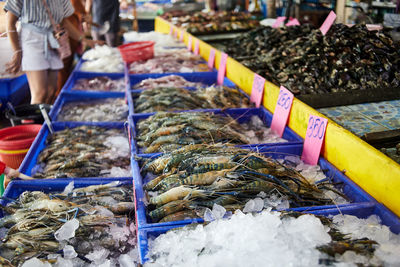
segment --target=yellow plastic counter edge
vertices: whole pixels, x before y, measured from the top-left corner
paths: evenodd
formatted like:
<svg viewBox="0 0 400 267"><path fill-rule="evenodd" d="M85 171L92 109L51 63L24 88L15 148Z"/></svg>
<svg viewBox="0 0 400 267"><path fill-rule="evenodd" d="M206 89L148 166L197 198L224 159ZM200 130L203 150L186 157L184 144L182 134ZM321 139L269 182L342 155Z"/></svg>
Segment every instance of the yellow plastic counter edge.
<svg viewBox="0 0 400 267"><path fill-rule="evenodd" d="M400 217L400 165L395 162L342 127L330 120L326 130L325 140L322 155L339 170L345 172L346 175L378 201L383 204ZM309 114L326 117L317 111L295 98L292 107L288 122L288 126L298 134L304 138L307 127ZM251 91L254 73L233 59L228 57L226 69L226 76L249 95ZM264 95L263 104L269 111L274 112L275 107L279 92L279 87L266 81ZM168 34L170 30L170 23L158 16L155 21L155 31ZM210 51L213 47L199 39L200 49L200 55L207 61ZM216 50L215 66L219 65L221 51ZM188 39L188 34L186 32L184 41L187 45ZM197 38L192 36L193 44Z"/></svg>

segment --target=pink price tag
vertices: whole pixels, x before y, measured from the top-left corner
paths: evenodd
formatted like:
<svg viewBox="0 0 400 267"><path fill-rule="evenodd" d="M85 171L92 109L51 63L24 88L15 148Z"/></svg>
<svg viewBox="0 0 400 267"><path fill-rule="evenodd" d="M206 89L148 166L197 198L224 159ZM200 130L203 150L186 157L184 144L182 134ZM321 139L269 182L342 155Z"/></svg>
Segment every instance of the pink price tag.
<svg viewBox="0 0 400 267"><path fill-rule="evenodd" d="M180 41L183 42L184 38L184 32L182 31L180 31Z"/></svg>
<svg viewBox="0 0 400 267"><path fill-rule="evenodd" d="M176 28L174 31L174 36L177 40L178 36L178 31Z"/></svg>
<svg viewBox="0 0 400 267"><path fill-rule="evenodd" d="M272 26L273 28L277 28L281 27L282 23L285 21L286 17L284 16L282 17L277 17L276 21L275 22Z"/></svg>
<svg viewBox="0 0 400 267"><path fill-rule="evenodd" d="M225 53L221 53L221 58L218 71L217 83L218 85L222 85L224 80L226 68L226 66L228 55Z"/></svg>
<svg viewBox="0 0 400 267"><path fill-rule="evenodd" d="M255 72L253 83L250 99L250 102L255 103L255 104L257 108L260 107L264 93L265 79L257 74Z"/></svg>
<svg viewBox="0 0 400 267"><path fill-rule="evenodd" d="M318 161L320 155L328 121L327 119L316 116L310 115L305 139L303 147L303 150L301 158L306 164L317 165Z"/></svg>
<svg viewBox="0 0 400 267"><path fill-rule="evenodd" d="M279 94L278 99L271 124L271 129L275 132L281 137L282 137L288 119L292 104L294 96L291 92L281 85Z"/></svg>
<svg viewBox="0 0 400 267"><path fill-rule="evenodd" d="M194 53L195 55L199 55L199 39L196 39L195 42L195 46Z"/></svg>
<svg viewBox="0 0 400 267"><path fill-rule="evenodd" d="M188 42L188 46L187 47L188 51L191 51L192 49L192 37L190 34L189 36L188 39L189 37Z"/></svg>
<svg viewBox="0 0 400 267"><path fill-rule="evenodd" d="M336 16L335 12L331 11L324 22L320 28L320 32L321 31L324 36L329 30L336 18Z"/></svg>
<svg viewBox="0 0 400 267"><path fill-rule="evenodd" d="M208 62L208 66L210 70L211 68L211 71L214 67L215 55L215 51L216 53L215 49L211 49L210 52Z"/></svg>
<svg viewBox="0 0 400 267"><path fill-rule="evenodd" d="M171 24L170 27L169 35L173 35L173 27Z"/></svg>
<svg viewBox="0 0 400 267"><path fill-rule="evenodd" d="M285 25L288 26L299 26L300 25L299 21L295 18L291 20Z"/></svg>

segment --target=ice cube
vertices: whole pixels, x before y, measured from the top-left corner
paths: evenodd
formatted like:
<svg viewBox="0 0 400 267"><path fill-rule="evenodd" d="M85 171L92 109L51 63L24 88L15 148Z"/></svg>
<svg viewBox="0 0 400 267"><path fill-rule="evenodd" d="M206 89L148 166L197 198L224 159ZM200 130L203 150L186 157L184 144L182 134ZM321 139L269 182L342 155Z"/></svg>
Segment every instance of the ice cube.
<svg viewBox="0 0 400 267"><path fill-rule="evenodd" d="M245 205L244 210L243 208L243 212L247 213L248 212L253 212L255 207L255 201L252 199L250 199Z"/></svg>
<svg viewBox="0 0 400 267"><path fill-rule="evenodd" d="M359 264L363 266L365 266L369 265L369 263L368 259L364 256L358 254L353 251L347 251L341 255L338 259L341 261L348 263L355 263ZM355 264L353 265L356 266Z"/></svg>
<svg viewBox="0 0 400 267"><path fill-rule="evenodd" d="M75 267L73 262L72 260L63 258L59 256L57 259L57 261L55 265L55 267Z"/></svg>
<svg viewBox="0 0 400 267"><path fill-rule="evenodd" d="M95 264L99 264L104 263L104 260L106 260L110 252L106 249L101 247L96 249L95 249L90 253L86 255L86 258L95 263Z"/></svg>
<svg viewBox="0 0 400 267"><path fill-rule="evenodd" d="M75 218L72 219L68 221L57 230L54 234L56 240L60 241L67 240L75 236L75 232L77 228L78 230L79 225L79 221Z"/></svg>
<svg viewBox="0 0 400 267"><path fill-rule="evenodd" d="M126 242L130 234L130 230L128 226L124 226L120 227L116 225L112 225L109 229L109 233L113 238L115 240L119 241Z"/></svg>
<svg viewBox="0 0 400 267"><path fill-rule="evenodd" d="M65 259L72 259L76 257L77 257L78 254L75 251L74 247L70 246L71 245L66 245L63 250L63 254Z"/></svg>
<svg viewBox="0 0 400 267"><path fill-rule="evenodd" d="M264 127L264 123L263 122L260 118L260 117L255 115L251 117L251 125L256 128L258 129Z"/></svg>
<svg viewBox="0 0 400 267"><path fill-rule="evenodd" d="M128 167L128 169L120 168L122 167L117 167L113 166L111 169L103 171L106 173L107 173L107 177L130 177L131 175L131 171Z"/></svg>
<svg viewBox="0 0 400 267"><path fill-rule="evenodd" d="M222 219L226 212L226 210L223 206L217 205L219 204L214 203L212 211L213 214L215 219L218 220L218 219Z"/></svg>
<svg viewBox="0 0 400 267"><path fill-rule="evenodd" d="M263 210L264 204L264 203L263 199L259 198L255 198L254 201L255 202L254 209L255 212L259 212Z"/></svg>
<svg viewBox="0 0 400 267"><path fill-rule="evenodd" d="M114 213L112 212L108 209L102 206L95 206L96 212L97 214L102 215L104 216L113 218L114 217Z"/></svg>
<svg viewBox="0 0 400 267"><path fill-rule="evenodd" d="M63 192L63 194L67 194L66 195L72 192L74 188L74 181L71 181L65 188Z"/></svg>
<svg viewBox="0 0 400 267"><path fill-rule="evenodd" d="M102 263L99 263L97 267L111 267L111 262L108 258L108 260L106 260Z"/></svg>
<svg viewBox="0 0 400 267"><path fill-rule="evenodd" d="M290 208L290 206L289 202L286 198L282 198L280 203L275 207L278 210L285 210Z"/></svg>
<svg viewBox="0 0 400 267"><path fill-rule="evenodd" d="M127 254L123 254L119 257L118 261L120 265L120 267L134 267L136 266L132 258Z"/></svg>
<svg viewBox="0 0 400 267"><path fill-rule="evenodd" d="M215 219L215 217L212 211L208 208L206 208L204 214L204 221L209 221L207 222L214 221Z"/></svg>
<svg viewBox="0 0 400 267"><path fill-rule="evenodd" d="M28 260L23 263L22 267L51 267L51 264L47 262L43 262L37 258L36 257Z"/></svg>

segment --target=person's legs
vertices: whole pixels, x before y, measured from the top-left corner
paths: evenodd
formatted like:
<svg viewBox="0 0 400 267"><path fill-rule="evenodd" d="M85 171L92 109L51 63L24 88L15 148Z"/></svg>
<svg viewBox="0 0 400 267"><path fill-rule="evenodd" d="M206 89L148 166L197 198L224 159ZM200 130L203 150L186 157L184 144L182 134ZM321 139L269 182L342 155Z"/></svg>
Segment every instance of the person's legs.
<svg viewBox="0 0 400 267"><path fill-rule="evenodd" d="M115 47L116 45L116 34L112 32L110 32L105 34L106 44L111 47Z"/></svg>
<svg viewBox="0 0 400 267"><path fill-rule="evenodd" d="M50 104L52 104L54 100L55 95L57 90L57 82L58 70L48 70L47 85L47 98L45 103Z"/></svg>
<svg viewBox="0 0 400 267"><path fill-rule="evenodd" d="M47 81L48 77L48 71L46 70L41 70L39 71L26 71L27 76L31 94L31 104L37 104L46 103L46 102L48 95Z"/></svg>
<svg viewBox="0 0 400 267"><path fill-rule="evenodd" d="M100 37L99 33L97 31L93 30L92 29L91 33L93 40L97 41L100 40L101 40Z"/></svg>

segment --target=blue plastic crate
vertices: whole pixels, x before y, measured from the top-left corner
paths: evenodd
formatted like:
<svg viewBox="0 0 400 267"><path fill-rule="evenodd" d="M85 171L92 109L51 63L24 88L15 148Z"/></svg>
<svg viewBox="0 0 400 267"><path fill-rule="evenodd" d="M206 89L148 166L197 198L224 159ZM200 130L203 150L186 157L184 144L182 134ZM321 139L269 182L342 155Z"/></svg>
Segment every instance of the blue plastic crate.
<svg viewBox="0 0 400 267"><path fill-rule="evenodd" d="M302 211L305 213L311 213L316 215L327 216L327 217L336 215L341 213L342 214L352 215L361 218L367 218L372 215L377 215L382 220L382 224L386 225L390 227L391 231L397 234L400 232L400 223L399 218L392 213L388 213L387 210L382 209L381 204L371 203L361 203L354 205L340 208L340 212L338 209L330 209L314 211ZM149 260L147 256L149 248L149 240L154 239L160 235L166 233L167 231L181 227L185 225L170 225L170 226L147 228L143 229L139 229L138 234L138 240L139 252L140 260L142 264Z"/></svg>
<svg viewBox="0 0 400 267"><path fill-rule="evenodd" d="M30 94L29 87L29 86L26 75L24 73L23 75L13 78L6 78L0 79L0 105L1 103L0 109L2 109L6 106L7 102L11 102L14 106L18 105L24 98Z"/></svg>
<svg viewBox="0 0 400 267"><path fill-rule="evenodd" d="M319 161L319 164L327 177L334 183L336 184L336 188L343 192L349 199L351 203L349 204L343 204L338 206L334 205L316 206L293 208L288 210L301 211L311 211L327 209L335 210L353 206L356 203L361 203L365 202L372 203L377 203L374 199L362 189L338 170L331 164L321 157ZM177 225L183 225L193 223L200 223L204 221L200 218L196 219L190 219L186 220L161 223L152 223L150 219L147 215L147 209L145 203L145 193L143 187L148 181L143 179L140 172L140 164L136 162L136 158L132 155L131 163L132 171L135 187L137 224L139 229L153 227ZM254 147L249 149L257 151L262 154L276 159L283 158L289 155L296 155L300 156L302 152L302 144L289 144L285 145L281 145L258 147ZM157 157L159 155L153 155L149 154L145 157ZM142 155L138 155L139 158Z"/></svg>
<svg viewBox="0 0 400 267"><path fill-rule="evenodd" d="M49 131L48 126L44 124L41 129L37 135L30 148L19 168L20 172L30 176L33 167L37 164L37 160L40 153L46 146L46 141L48 134L49 136ZM122 122L56 122L52 124L55 132L62 130L66 128L73 128L84 125L104 127L104 128L111 129L115 128L120 129L125 129L126 125Z"/></svg>
<svg viewBox="0 0 400 267"><path fill-rule="evenodd" d="M66 91L81 92L83 91L73 90L73 88L77 80L82 79L94 78L104 76L108 77L114 80L118 79L125 78L125 80L126 84L128 80L123 73L107 73L95 72L91 72L73 71L65 84L62 89L62 92ZM96 92L109 93L114 93L112 92L98 91ZM87 92L94 93L97 91L84 91Z"/></svg>
<svg viewBox="0 0 400 267"><path fill-rule="evenodd" d="M211 112L217 114L228 115L235 119L240 123L244 123L250 120L251 116L257 115L264 123L268 127L270 127L272 120L272 114L264 108L249 108L251 109L243 108L239 108L237 109L228 109L223 111L218 109L208 110L195 110L198 112ZM291 143L302 143L303 139L299 136L292 130L286 126L282 137L287 140ZM130 122L132 125L134 136L135 138L137 135L136 124L141 120L145 119L149 117L155 113L147 114L135 114L131 116ZM132 154L141 154L142 150L137 145L136 140L134 140L134 144L132 147ZM249 146L252 147L266 144L253 144L242 146L245 147ZM193 112L191 111L179 111L182 112ZM281 144L288 144L286 143L278 143Z"/></svg>
<svg viewBox="0 0 400 267"><path fill-rule="evenodd" d="M52 109L49 114L52 120L56 121L58 116L62 110L64 105L71 102L81 102L97 100L104 100L108 98L125 98L125 92L98 92L76 91L63 91L58 97Z"/></svg>
<svg viewBox="0 0 400 267"><path fill-rule="evenodd" d="M12 200L16 200L19 196L21 194L26 191L41 191L46 193L53 192L62 192L69 183L73 181L75 188L88 187L86 186L105 184L115 181L120 181L122 185L133 184L132 178L128 177L121 177L119 178L85 178L73 179L69 178L49 179L39 179L26 181L22 180L14 180L10 182L5 191L1 200L0 198L0 205L4 206L11 202ZM3 212L0 208L0 218L4 216Z"/></svg>
<svg viewBox="0 0 400 267"><path fill-rule="evenodd" d="M133 74L129 75L128 91L127 96L130 116L131 115L135 114L134 108L134 104L132 94L134 92L140 92L144 90L131 90L132 86L139 83L143 80L150 78L158 78L171 75L176 75L181 76L190 82L202 83L208 86L216 84L217 80L217 72L205 72L203 73L195 73L197 74L189 73L175 73L153 74ZM225 76L223 84L225 86L233 88L237 86ZM248 97L241 89L237 89L245 96ZM189 90L195 88L185 88Z"/></svg>

